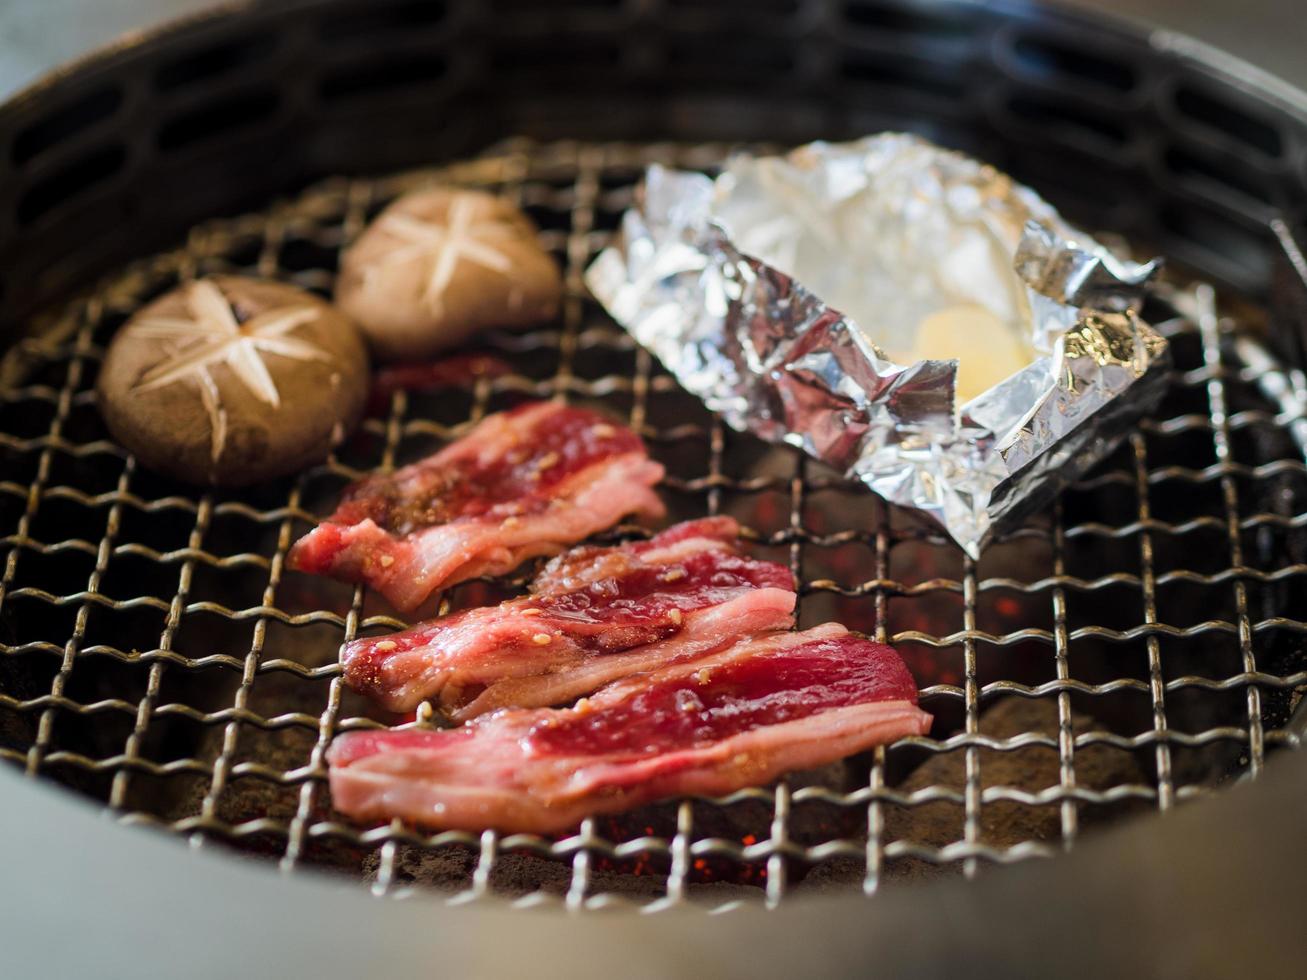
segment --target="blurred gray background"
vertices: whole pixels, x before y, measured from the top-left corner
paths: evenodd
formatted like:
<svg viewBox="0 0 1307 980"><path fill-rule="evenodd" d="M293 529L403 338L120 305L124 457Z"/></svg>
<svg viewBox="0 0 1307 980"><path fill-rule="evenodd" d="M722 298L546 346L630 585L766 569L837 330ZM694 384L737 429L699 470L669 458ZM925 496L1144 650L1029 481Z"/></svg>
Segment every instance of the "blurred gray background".
<svg viewBox="0 0 1307 980"><path fill-rule="evenodd" d="M214 0L0 0L0 99L28 83L48 69L120 34L214 5ZM1307 89L1307 2L1303 0L1070 0L1073 5L1099 9L1186 33L1222 48L1298 86Z"/></svg>

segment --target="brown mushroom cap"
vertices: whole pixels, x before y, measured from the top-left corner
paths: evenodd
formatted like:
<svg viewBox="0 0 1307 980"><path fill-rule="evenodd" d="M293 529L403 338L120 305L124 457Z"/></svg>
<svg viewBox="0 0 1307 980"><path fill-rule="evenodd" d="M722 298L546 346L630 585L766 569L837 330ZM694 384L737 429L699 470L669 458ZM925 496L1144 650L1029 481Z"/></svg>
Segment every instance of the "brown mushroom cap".
<svg viewBox="0 0 1307 980"><path fill-rule="evenodd" d="M316 296L287 284L234 276L214 276L178 287L137 312L112 338L96 386L100 410L111 433L149 469L195 484L243 486L291 473L321 459L355 427L363 411L370 378L368 354L357 327L347 316ZM226 301L246 342L219 350L226 334L196 314L197 302L213 310Z"/></svg>
<svg viewBox="0 0 1307 980"><path fill-rule="evenodd" d="M521 210L502 198L483 192L440 187L406 194L387 207L343 254L335 294L336 303L361 326L379 360L421 360L463 342L487 327L523 327L555 317L560 303L563 283L556 263L539 245L535 226Z"/></svg>

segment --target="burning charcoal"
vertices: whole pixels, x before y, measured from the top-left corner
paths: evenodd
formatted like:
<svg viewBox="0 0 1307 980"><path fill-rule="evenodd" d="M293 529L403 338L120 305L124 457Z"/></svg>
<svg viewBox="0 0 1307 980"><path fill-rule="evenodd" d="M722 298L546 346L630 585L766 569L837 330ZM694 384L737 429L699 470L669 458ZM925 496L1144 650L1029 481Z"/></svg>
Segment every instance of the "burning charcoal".
<svg viewBox="0 0 1307 980"><path fill-rule="evenodd" d="M1026 841L1058 842L1061 830L1059 805L1030 806L1010 801L986 804L981 808L980 842L1002 850ZM964 808L947 801L908 807L885 805L883 844L898 840L939 848L964 839ZM1001 785L1033 793L1059 784L1059 762L1056 750L1035 746L1009 751L980 750L981 788ZM1055 700L1010 697L997 702L980 716L980 733L1003 739L1035 731L1057 737L1058 712ZM1106 746L1089 746L1075 750L1076 785L1101 791L1120 784L1145 782L1144 775L1132 755ZM936 786L965 791L965 751L961 749L930 757L894 789L905 794ZM818 866L804 881L810 887L843 887L862 880L865 868L862 861L845 859ZM961 873L960 861L938 866L915 858L888 860L884 870L888 878L918 879ZM1072 724L1076 732L1095 728L1092 718L1073 713ZM1080 825L1091 824L1096 816L1094 806L1079 806Z"/></svg>
<svg viewBox="0 0 1307 980"><path fill-rule="evenodd" d="M550 859L524 853L509 853L501 856L492 875L492 887L510 896L520 896L538 891L561 896L571 888L574 878L571 861L566 859ZM663 897L667 889L666 861L658 862L656 866L634 862L614 862L600 856L593 859L588 880L587 895L612 894L639 901L648 901ZM687 889L692 896L721 901L753 892L729 882L690 882ZM632 873L635 867L641 867L640 873Z"/></svg>
<svg viewBox="0 0 1307 980"><path fill-rule="evenodd" d="M790 811L787 829L790 839L802 845L814 845L830 839L856 835L860 827L865 826L865 814L856 808L841 807L821 800L794 801L793 795L802 789L817 787L842 794L855 788L851 781L850 766L843 760L822 767L788 773L784 781L791 794ZM710 838L750 845L770 837L775 810L772 799L745 798L728 806L698 801L692 802L692 837L697 840ZM678 833L678 805L672 801L639 808L628 813L598 818L598 831L609 839L618 841L650 836L671 839ZM712 866L714 877L730 880L738 875L741 866L726 859L714 858L705 862L705 867Z"/></svg>
<svg viewBox="0 0 1307 980"><path fill-rule="evenodd" d="M398 885L416 884L451 893L465 890L472 880L478 857L478 850L458 843L435 849L416 848L408 845L401 845L397 848L393 871L394 881ZM375 879L382 866L381 850L368 851L361 863L361 872L365 879Z"/></svg>

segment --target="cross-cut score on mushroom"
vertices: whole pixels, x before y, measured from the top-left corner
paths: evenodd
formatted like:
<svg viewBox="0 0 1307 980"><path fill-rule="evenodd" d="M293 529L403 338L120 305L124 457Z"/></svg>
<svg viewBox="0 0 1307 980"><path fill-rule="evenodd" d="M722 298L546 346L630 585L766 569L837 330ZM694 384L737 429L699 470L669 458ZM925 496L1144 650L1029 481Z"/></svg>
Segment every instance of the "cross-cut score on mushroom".
<svg viewBox="0 0 1307 980"><path fill-rule="evenodd" d="M323 300L293 286L242 277L222 276L186 282L146 307L115 335L107 353L98 385L100 407L111 432L151 469L197 484L244 485L294 471L324 456L352 430L362 412L369 376L367 353L356 326Z"/></svg>
<svg viewBox="0 0 1307 980"><path fill-rule="evenodd" d="M379 359L393 361L420 360L466 341L484 328L524 327L552 318L558 310L563 285L555 260L539 246L536 227L522 211L507 200L484 192L437 187L404 195L386 208L343 255L335 297L338 304L361 325Z"/></svg>

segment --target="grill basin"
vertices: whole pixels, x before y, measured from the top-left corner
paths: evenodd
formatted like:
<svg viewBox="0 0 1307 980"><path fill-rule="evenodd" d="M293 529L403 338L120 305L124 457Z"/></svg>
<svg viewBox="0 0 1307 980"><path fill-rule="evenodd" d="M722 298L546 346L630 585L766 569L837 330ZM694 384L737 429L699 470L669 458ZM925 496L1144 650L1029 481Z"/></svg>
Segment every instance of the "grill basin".
<svg viewBox="0 0 1307 980"><path fill-rule="evenodd" d="M715 906L830 887L879 888L886 879L956 873L1058 851L1091 824L1201 796L1237 775L1260 773L1268 749L1299 741L1289 714L1307 677L1302 649L1303 447L1294 439L1300 379L1266 354L1254 300L1266 282L1271 205L1302 200L1289 167L1302 145L1301 120L1204 79L1201 68L1110 29L1071 44L1073 19L958 6L781 4L748 21L678 3L656 12L585 4L554 21L508 4L491 24L471 5L317 3L199 22L15 103L1 119L13 146L1 238L12 332L0 385L0 755L106 802L122 818L272 856L285 868L322 863L365 877L383 894L432 885L461 900L494 892L587 908L630 899L656 910L695 897ZM528 396L595 402L640 427L671 474L665 490L675 518L730 512L751 528L761 554L790 562L801 582L803 626L834 618L898 644L923 684L936 731L847 764L719 801L685 801L584 825L566 840L354 827L329 811L321 756L334 732L380 723L340 683L334 657L342 638L400 625L363 593L283 572L285 549L357 474L421 457L482 415ZM579 273L609 237L644 164L713 167L730 147L691 142L704 133L785 141L885 127L906 126L987 157L1048 194L1074 219L1120 231L1200 268L1229 300L1177 273L1144 313L1172 339L1179 368L1164 406L1105 466L975 561L814 464L722 429L586 298ZM507 193L528 208L567 271L568 299L559 325L488 340L514 373L435 394L400 396L338 458L295 479L236 495L200 495L142 471L104 435L90 395L104 342L135 308L183 278L214 271L273 275L328 294L338 251L387 200L424 176L335 179L250 216L186 225L329 172L380 172L410 161L454 157L510 131L585 141L501 144L441 176ZM69 299L110 256L123 215L150 217L132 227L132 250L186 241ZM500 597L521 582L466 585L447 597L450 608ZM440 133L414 133L403 105L450 108ZM740 62L691 57L744 30ZM166 214L137 196L182 176ZM652 65L692 67L651 93ZM594 142L594 138L659 134L686 142ZM114 165L93 146L128 146Z"/></svg>

